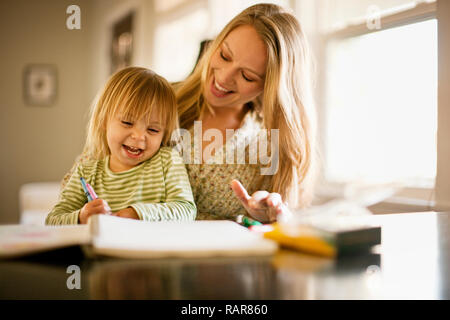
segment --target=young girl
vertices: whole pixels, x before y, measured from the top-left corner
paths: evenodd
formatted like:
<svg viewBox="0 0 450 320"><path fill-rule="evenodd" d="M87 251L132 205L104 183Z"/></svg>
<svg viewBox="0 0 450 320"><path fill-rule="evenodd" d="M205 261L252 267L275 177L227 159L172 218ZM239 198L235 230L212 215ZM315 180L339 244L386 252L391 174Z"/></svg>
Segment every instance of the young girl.
<svg viewBox="0 0 450 320"><path fill-rule="evenodd" d="M167 81L148 69L135 67L129 67L118 72L111 77L92 109L87 138L83 154L87 156L87 160L80 161L63 190L57 203L47 217L46 224L85 224L90 216L97 214L110 214L122 217L151 221L170 220L194 220L196 216L196 208L185 167L179 154L169 147L172 132L178 127L178 117L175 97L172 89ZM98 196L95 200L88 202L80 180L82 176L92 187Z"/></svg>

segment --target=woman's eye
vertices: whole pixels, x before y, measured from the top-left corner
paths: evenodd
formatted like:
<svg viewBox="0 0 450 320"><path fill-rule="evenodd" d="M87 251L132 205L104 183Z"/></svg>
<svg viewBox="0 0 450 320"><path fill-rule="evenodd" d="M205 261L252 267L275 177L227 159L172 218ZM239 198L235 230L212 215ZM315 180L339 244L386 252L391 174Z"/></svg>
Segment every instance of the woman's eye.
<svg viewBox="0 0 450 320"><path fill-rule="evenodd" d="M220 53L221 58L226 61L229 61L229 59L225 57L222 51Z"/></svg>
<svg viewBox="0 0 450 320"><path fill-rule="evenodd" d="M244 74L246 73L242 73L243 78L248 82L253 82L254 80L250 78L249 78Z"/></svg>

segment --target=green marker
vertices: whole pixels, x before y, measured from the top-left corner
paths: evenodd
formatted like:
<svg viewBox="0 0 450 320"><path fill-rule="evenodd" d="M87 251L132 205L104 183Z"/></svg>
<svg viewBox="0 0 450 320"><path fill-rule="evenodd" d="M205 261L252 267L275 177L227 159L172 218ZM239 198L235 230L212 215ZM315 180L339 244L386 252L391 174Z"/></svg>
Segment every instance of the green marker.
<svg viewBox="0 0 450 320"><path fill-rule="evenodd" d="M263 224L246 216L242 215L238 215L236 218L236 222L246 227L263 225Z"/></svg>

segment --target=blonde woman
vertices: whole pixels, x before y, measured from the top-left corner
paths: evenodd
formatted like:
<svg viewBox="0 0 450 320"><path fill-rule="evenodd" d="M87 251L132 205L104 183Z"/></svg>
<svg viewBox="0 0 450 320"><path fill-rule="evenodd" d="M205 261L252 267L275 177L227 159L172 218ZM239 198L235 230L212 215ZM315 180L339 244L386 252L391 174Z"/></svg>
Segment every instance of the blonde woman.
<svg viewBox="0 0 450 320"><path fill-rule="evenodd" d="M242 207L252 216L261 221L272 221L283 211L288 212L283 199L293 208L308 206L312 200L316 165L315 148L315 114L311 90L311 62L307 41L296 18L279 6L271 4L258 4L244 10L230 22L210 45L191 76L177 86L176 91L181 127L192 130L195 120L201 120L202 133L212 128L220 130L225 138L227 129L237 130L234 135L245 136L249 142L246 148L257 140L248 137L256 134L259 129L278 129L279 142L276 155L272 153L272 161L278 161L278 170L270 175L261 175L260 165L244 164L205 164L209 159L203 159L202 164L188 164L187 167L200 218L227 218L243 211ZM209 145L203 141L203 157ZM229 189L230 182L235 195Z"/></svg>
<svg viewBox="0 0 450 320"><path fill-rule="evenodd" d="M290 208L307 207L312 200L316 165L315 148L315 114L311 91L311 66L308 45L297 19L281 7L273 4L257 4L246 9L234 18L208 47L194 71L187 79L175 86L180 126L193 136L188 162L184 157L197 209L197 219L233 219L239 214L247 214L262 222L273 222L280 213L289 213L288 204ZM270 140L269 161L250 161L265 129ZM234 155L245 151L244 161L226 161L229 154ZM276 169L268 173L261 170L268 167Z"/></svg>

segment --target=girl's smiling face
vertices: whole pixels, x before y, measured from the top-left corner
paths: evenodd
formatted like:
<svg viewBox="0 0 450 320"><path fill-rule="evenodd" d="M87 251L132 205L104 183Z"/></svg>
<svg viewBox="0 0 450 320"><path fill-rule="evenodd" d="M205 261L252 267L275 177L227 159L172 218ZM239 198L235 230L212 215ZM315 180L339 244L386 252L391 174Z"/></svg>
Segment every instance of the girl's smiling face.
<svg viewBox="0 0 450 320"><path fill-rule="evenodd" d="M213 54L211 58L207 81L204 90L204 95L209 104L215 107L231 107L238 108L253 100L262 93L264 86L265 74L267 63L267 49L265 44L261 39L254 27L250 25L242 25L230 32L219 47Z"/></svg>
<svg viewBox="0 0 450 320"><path fill-rule="evenodd" d="M107 142L110 152L110 160L109 165L112 172L122 172L130 169L149 159L156 154L160 148L164 134L164 127L161 122L156 108L154 107L149 121L145 116L136 121L125 118L120 114L114 116L108 121L106 129Z"/></svg>

